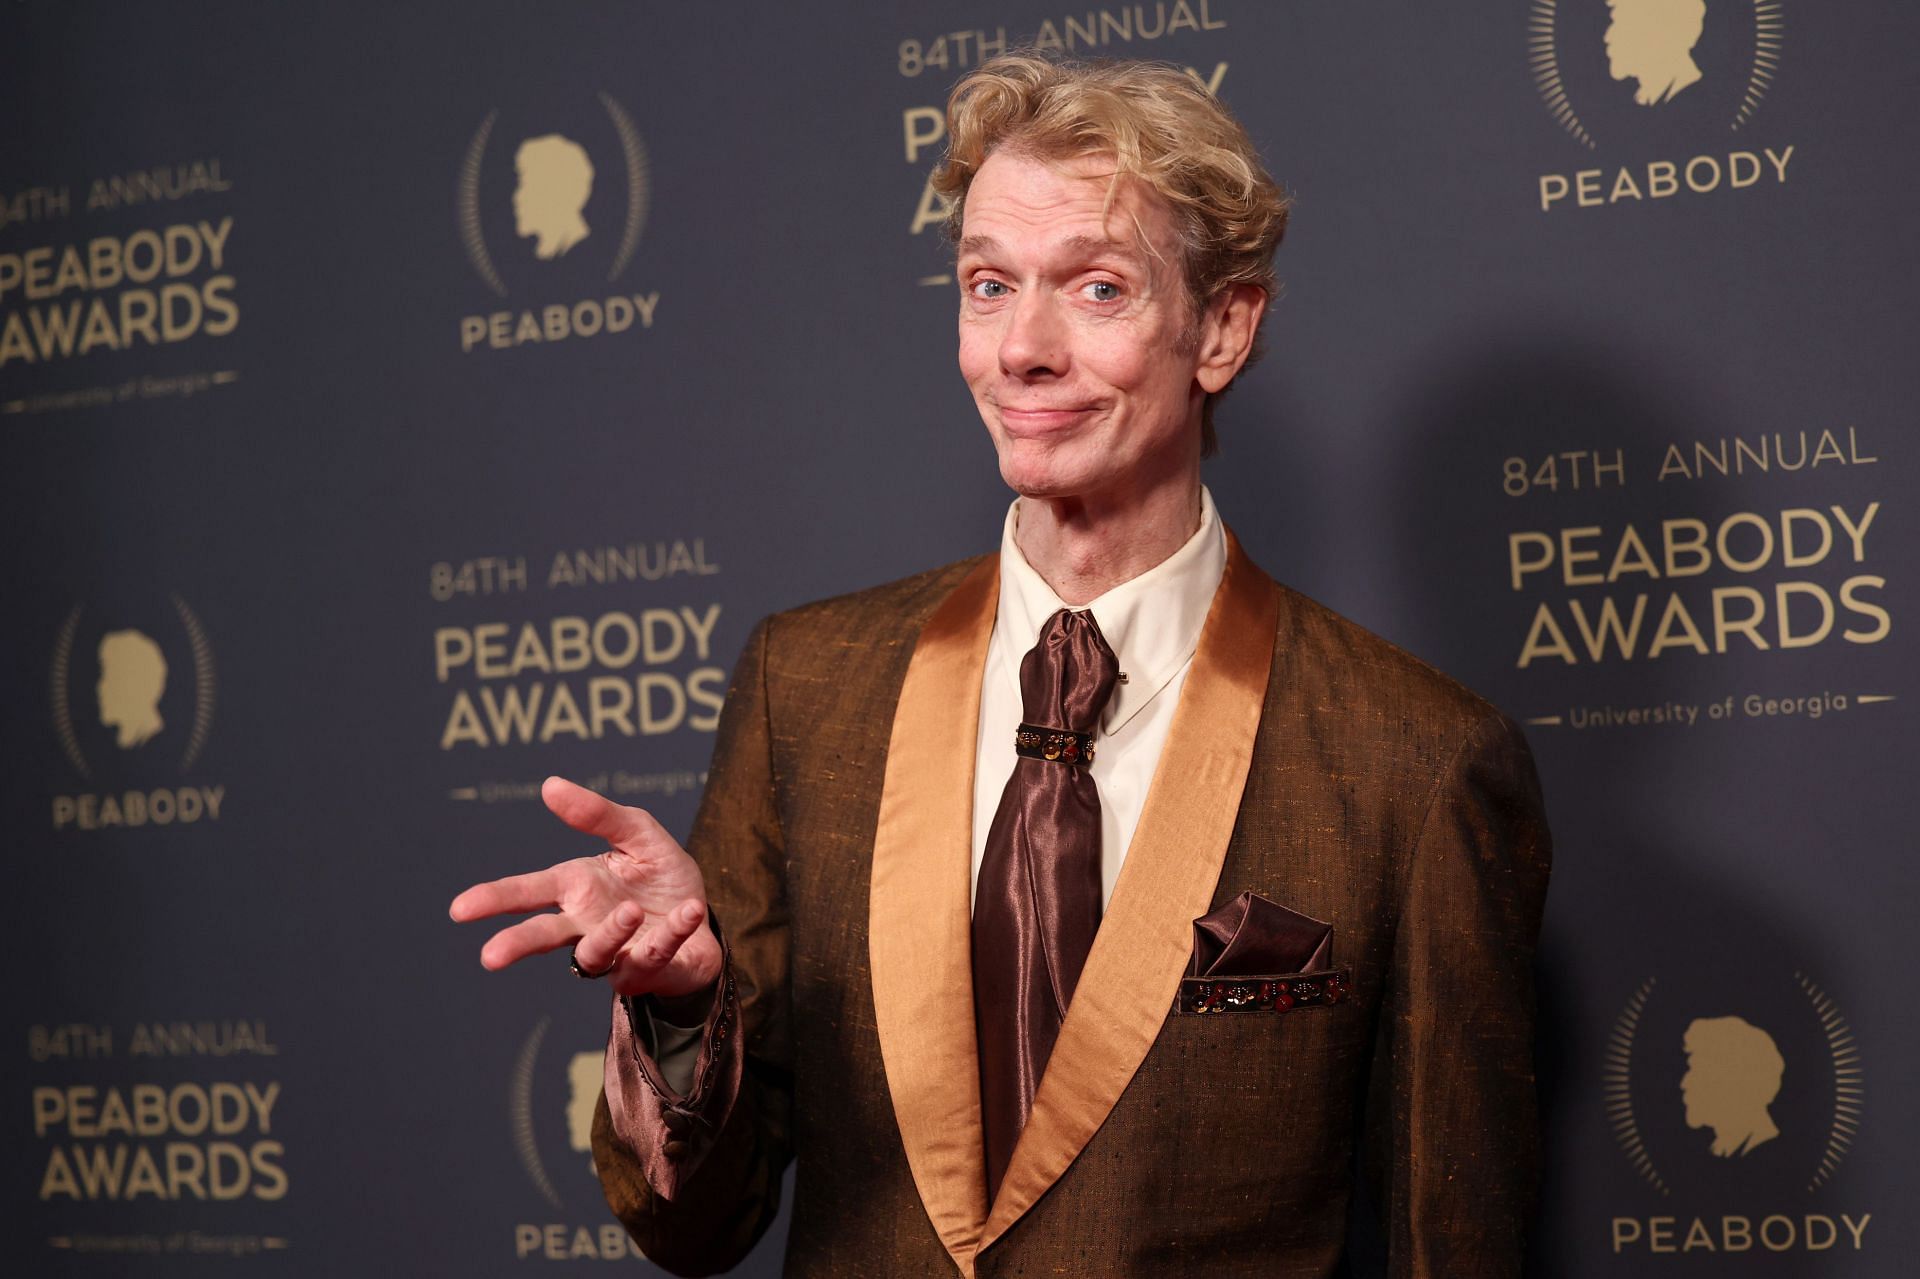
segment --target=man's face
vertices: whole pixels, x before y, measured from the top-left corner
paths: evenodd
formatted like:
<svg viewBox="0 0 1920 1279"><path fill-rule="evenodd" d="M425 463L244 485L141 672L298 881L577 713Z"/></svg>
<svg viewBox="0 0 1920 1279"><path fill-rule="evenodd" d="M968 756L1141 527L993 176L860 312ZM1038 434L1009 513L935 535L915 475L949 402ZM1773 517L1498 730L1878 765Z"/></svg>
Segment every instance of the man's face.
<svg viewBox="0 0 1920 1279"><path fill-rule="evenodd" d="M1055 163L997 151L983 163L967 194L957 270L960 289L959 364L996 448L1004 482L1028 497L1126 498L1197 463L1203 387L1195 380L1207 321L1194 318L1173 214L1150 187L1123 179L1108 212L1102 213L1114 164L1101 156Z"/></svg>
<svg viewBox="0 0 1920 1279"><path fill-rule="evenodd" d="M516 164L516 185L512 198L512 205L515 216L515 235L524 237L533 234L529 221L527 208L529 192L525 164L519 160Z"/></svg>
<svg viewBox="0 0 1920 1279"><path fill-rule="evenodd" d="M1609 57L1609 73L1616 81L1646 73L1644 68L1658 68L1692 45L1685 37L1684 6L1650 3L1645 0L1609 0L1610 20L1602 39Z"/></svg>
<svg viewBox="0 0 1920 1279"><path fill-rule="evenodd" d="M1704 1073L1691 1048L1688 1052L1688 1069L1681 1081L1681 1088L1685 1110L1685 1122L1689 1128L1698 1128L1707 1124L1705 1094L1708 1088L1708 1081L1702 1077Z"/></svg>

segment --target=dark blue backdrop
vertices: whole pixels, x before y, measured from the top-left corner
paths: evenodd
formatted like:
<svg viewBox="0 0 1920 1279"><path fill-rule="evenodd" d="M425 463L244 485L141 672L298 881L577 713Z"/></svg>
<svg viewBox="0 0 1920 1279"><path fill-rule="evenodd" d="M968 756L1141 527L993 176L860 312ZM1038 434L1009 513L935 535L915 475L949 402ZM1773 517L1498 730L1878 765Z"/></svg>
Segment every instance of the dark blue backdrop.
<svg viewBox="0 0 1920 1279"><path fill-rule="evenodd" d="M989 548L1007 498L953 360L954 296L922 192L945 88L986 50L1027 39L1187 65L1242 115L1297 202L1264 361L1226 401L1208 484L1263 566L1466 680L1530 725L1559 845L1545 942L1542 1056L1550 1157L1540 1275L1898 1275L1910 1268L1914 1033L1903 1013L1913 964L1912 772L1912 339L1911 8L1712 0L1690 55L1702 78L1656 106L1610 75L1603 0L1456 7L1242 0L1065 8L918 1L865 12L797 5L11 6L0 24L0 402L8 593L0 646L4 834L14 879L6 938L7 1256L27 1273L196 1273L235 1252L290 1273L479 1274L633 1259L601 1203L575 1121L605 1032L601 997L548 963L487 977L444 905L461 885L585 850L526 796L551 771L597 782L685 831L711 743L711 697L758 615ZM1682 1105L1687 1027L1729 1015L1762 1030L1786 1064L1769 1111L1780 1138L1719 1159ZM560 134L593 168L583 239L549 259L515 230L515 194L565 185L515 171L520 143ZM1654 5L1645 23L1685 46L1685 5ZM776 1236L742 1272L776 1271Z"/></svg>

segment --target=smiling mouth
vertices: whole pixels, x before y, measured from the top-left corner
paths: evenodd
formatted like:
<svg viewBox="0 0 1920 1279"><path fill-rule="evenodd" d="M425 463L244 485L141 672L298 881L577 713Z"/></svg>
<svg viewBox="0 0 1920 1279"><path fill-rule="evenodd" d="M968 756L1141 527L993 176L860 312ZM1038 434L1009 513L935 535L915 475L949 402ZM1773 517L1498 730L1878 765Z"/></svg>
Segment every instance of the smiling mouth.
<svg viewBox="0 0 1920 1279"><path fill-rule="evenodd" d="M1043 430L1068 425L1084 417L1093 411L1092 406L1057 408L1038 407L1020 408L1002 405L997 407L1004 424L1011 428L1024 428L1032 430Z"/></svg>

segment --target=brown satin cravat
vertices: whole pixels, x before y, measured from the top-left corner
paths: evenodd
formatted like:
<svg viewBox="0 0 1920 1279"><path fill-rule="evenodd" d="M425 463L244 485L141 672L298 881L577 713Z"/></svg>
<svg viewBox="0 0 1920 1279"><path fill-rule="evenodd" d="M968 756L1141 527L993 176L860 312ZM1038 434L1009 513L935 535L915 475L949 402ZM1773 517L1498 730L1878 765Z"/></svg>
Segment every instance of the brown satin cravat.
<svg viewBox="0 0 1920 1279"><path fill-rule="evenodd" d="M1061 610L1049 618L1020 668L1024 722L1016 734L1014 767L990 827L977 883L972 924L972 958L989 1202L1001 1183L1100 922L1102 906L1100 803L1090 769L1091 741L1116 682L1119 666L1090 611Z"/></svg>

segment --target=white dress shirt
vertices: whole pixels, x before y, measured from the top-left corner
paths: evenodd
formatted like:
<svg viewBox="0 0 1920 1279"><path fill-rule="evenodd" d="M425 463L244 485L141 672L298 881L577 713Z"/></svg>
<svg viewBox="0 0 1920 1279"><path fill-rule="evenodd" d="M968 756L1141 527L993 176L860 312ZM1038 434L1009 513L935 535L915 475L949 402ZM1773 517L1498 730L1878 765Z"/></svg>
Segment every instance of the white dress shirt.
<svg viewBox="0 0 1920 1279"><path fill-rule="evenodd" d="M1101 805L1102 906L1109 902L1165 742L1198 639L1227 561L1224 529L1207 489L1201 488L1201 526L1176 552L1151 569L1075 609L1090 609L1122 672L1095 739L1096 753L1091 769ZM1015 761L1014 736L1024 714L1018 669L1049 617L1066 606L1027 561L1015 542L1019 510L1017 499L1007 513L1000 552L999 600L983 677L975 774L971 873L976 886L989 831Z"/></svg>

